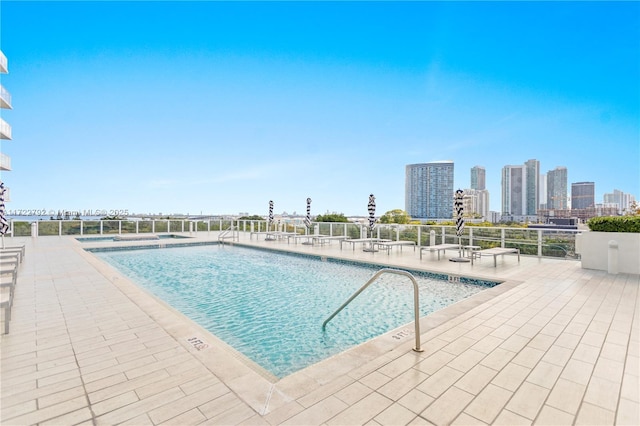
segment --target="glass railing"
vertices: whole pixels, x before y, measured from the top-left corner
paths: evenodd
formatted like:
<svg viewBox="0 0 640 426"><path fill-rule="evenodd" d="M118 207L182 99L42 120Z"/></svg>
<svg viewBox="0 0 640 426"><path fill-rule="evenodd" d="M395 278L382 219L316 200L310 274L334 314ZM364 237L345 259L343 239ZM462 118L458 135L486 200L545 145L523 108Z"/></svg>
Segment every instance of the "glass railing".
<svg viewBox="0 0 640 426"><path fill-rule="evenodd" d="M0 97L10 108L11 106L11 95L8 90L6 90L1 84L0 86Z"/></svg>
<svg viewBox="0 0 640 426"><path fill-rule="evenodd" d="M2 53L4 52L0 51L0 69L3 73L7 73L8 71L8 62L7 57Z"/></svg>
<svg viewBox="0 0 640 426"><path fill-rule="evenodd" d="M1 118L0 119L0 134L2 135L2 139L12 139L12 133L11 126L5 121Z"/></svg>
<svg viewBox="0 0 640 426"><path fill-rule="evenodd" d="M523 255L572 259L578 258L575 252L575 236L580 232L575 230L534 229L524 228L466 226L461 238L457 238L455 226L425 225L376 224L372 233L367 226L354 223L314 223L308 230L301 221L298 223L272 224L269 230L337 236L347 236L351 238L375 237L398 241L413 241L419 246L447 243L478 246L482 249L496 247L509 247L518 248ZM148 220L44 220L33 222L11 219L11 227L14 237L36 236L93 235L137 234L142 233L190 233L194 234L223 231L233 226L241 232L263 232L267 230L267 221L233 220L229 219L211 220L182 220L176 219Z"/></svg>
<svg viewBox="0 0 640 426"><path fill-rule="evenodd" d="M1 153L0 154L0 169L3 170L10 171L11 169L11 157L5 154Z"/></svg>

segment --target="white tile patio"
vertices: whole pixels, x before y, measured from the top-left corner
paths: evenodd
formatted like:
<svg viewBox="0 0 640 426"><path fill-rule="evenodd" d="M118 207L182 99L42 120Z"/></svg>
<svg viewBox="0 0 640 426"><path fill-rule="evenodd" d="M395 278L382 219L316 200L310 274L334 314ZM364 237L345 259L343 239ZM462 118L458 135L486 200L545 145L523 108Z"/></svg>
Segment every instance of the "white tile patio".
<svg viewBox="0 0 640 426"><path fill-rule="evenodd" d="M369 253L350 249L340 250L337 243L315 246L257 239L242 233L240 243L379 263L389 265L504 281L501 285L421 319L422 353L413 352L412 324L392 332L278 381L233 351L216 338L84 250L90 244L81 244L72 237L13 238L10 245L27 244L27 255L20 269L9 335L2 335L0 421L2 425L56 424L132 424L298 425L431 424L640 424L639 372L640 340L640 276L585 270L575 261L506 256L494 267L492 258L470 263L455 263L425 252L422 261L414 250ZM193 241L217 241L217 233L199 232ZM197 338L209 346L199 351L188 339Z"/></svg>

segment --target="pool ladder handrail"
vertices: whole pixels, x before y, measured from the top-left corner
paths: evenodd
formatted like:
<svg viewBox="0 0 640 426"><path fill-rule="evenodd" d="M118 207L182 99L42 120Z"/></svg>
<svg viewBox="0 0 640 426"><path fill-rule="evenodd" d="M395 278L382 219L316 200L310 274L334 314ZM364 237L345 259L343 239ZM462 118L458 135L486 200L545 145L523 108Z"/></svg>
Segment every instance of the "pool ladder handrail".
<svg viewBox="0 0 640 426"><path fill-rule="evenodd" d="M234 226L233 222L232 222L229 228L226 229L221 232L218 236L218 241L223 243L225 239L230 238L234 241L239 241L239 230L235 227Z"/></svg>
<svg viewBox="0 0 640 426"><path fill-rule="evenodd" d="M420 338L419 303L419 293L417 281L411 273L403 270L388 268L383 268L377 272L358 290L345 302L330 316L323 322L322 327L324 331L328 322L330 321L343 309L360 294L371 284L378 279L379 276L386 273L401 275L408 277L412 282L414 290L414 312L415 334L415 347L412 349L417 352L422 352Z"/></svg>

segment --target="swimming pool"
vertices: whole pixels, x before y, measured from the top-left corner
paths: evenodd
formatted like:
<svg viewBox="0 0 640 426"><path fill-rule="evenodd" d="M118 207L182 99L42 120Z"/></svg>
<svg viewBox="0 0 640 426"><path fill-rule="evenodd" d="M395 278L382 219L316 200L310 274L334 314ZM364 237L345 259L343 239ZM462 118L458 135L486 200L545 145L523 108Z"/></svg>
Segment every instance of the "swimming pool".
<svg viewBox="0 0 640 426"><path fill-rule="evenodd" d="M361 266L351 262L322 260L314 256L296 255L224 245L139 250L91 251L152 293L218 337L275 376L280 378L400 326L413 321L413 286L406 277L386 275L368 288L322 330L322 322L372 276L381 267L370 265ZM496 283L482 282L452 283L417 274L420 291L420 315L426 315L470 296Z"/></svg>
<svg viewBox="0 0 640 426"><path fill-rule="evenodd" d="M116 235L107 236L85 237L77 237L76 240L82 243L102 242L111 241L149 241L163 239L187 239L191 237L172 234L118 234Z"/></svg>

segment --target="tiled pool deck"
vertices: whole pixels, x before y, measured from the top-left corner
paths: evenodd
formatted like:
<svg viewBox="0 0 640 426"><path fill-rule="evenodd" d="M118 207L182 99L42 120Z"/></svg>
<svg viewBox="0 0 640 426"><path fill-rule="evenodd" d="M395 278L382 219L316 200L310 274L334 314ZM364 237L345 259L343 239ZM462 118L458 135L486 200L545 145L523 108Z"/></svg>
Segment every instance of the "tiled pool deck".
<svg viewBox="0 0 640 426"><path fill-rule="evenodd" d="M278 241L268 242L242 234L241 243L355 259L374 260L384 264L497 280L506 283L421 319L422 353L413 352L412 324L278 381L243 361L216 338L131 283L128 279L83 249L93 244L81 244L72 237L15 238L6 240L8 245L27 244L27 255L20 269L9 335L1 335L1 425L56 424L60 425L241 424L277 425L526 424L558 425L581 424L640 424L639 372L640 362L640 276L581 269L580 262L526 257L503 256L495 269L491 258L471 264L449 262L450 251L438 261L434 254L425 253L423 261L410 247L390 252L366 253L358 248L340 250L338 243L317 247ZM216 241L216 233L199 233L197 240ZM189 340L199 338L207 347L199 351Z"/></svg>

